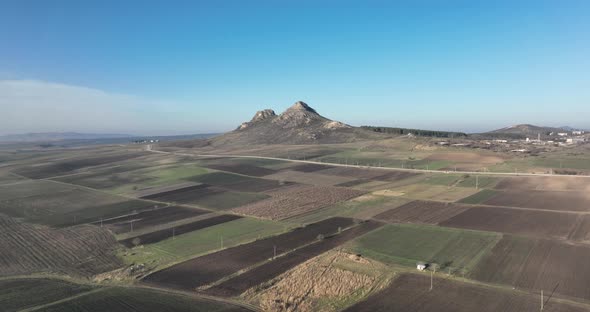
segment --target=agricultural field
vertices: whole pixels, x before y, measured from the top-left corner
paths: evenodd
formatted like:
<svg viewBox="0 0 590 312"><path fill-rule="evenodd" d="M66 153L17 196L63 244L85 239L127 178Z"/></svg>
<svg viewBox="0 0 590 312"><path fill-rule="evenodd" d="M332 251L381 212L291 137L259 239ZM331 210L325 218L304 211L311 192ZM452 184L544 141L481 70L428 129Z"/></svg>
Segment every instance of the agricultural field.
<svg viewBox="0 0 590 312"><path fill-rule="evenodd" d="M313 258L269 281L250 289L241 296L261 307L263 311L300 311L304 312L317 311L338 311L362 298L372 291L378 290L386 284L393 272L388 268L378 263L346 253L338 251L331 251Z"/></svg>
<svg viewBox="0 0 590 312"><path fill-rule="evenodd" d="M156 243L171 238L176 238L176 235L181 235L219 224L220 224L242 218L242 217L234 215L218 215L212 217L180 225L165 229L155 231L144 234L138 236L130 237L120 241L120 243L129 248L141 245Z"/></svg>
<svg viewBox="0 0 590 312"><path fill-rule="evenodd" d="M271 169L243 163L238 163L236 164L210 164L205 166L208 168L235 173L250 176L255 176L257 177L271 175L277 171Z"/></svg>
<svg viewBox="0 0 590 312"><path fill-rule="evenodd" d="M176 235L174 239L170 238L151 244L139 246L130 250L125 250L121 252L120 256L127 264L138 263L147 263L159 265L163 265L175 261L179 261L204 254L221 249L222 247L227 248L250 242L265 237L277 234L286 231L286 227L273 222L251 218L241 218L235 220L210 226L181 235ZM172 229L168 227L168 234L172 235Z"/></svg>
<svg viewBox="0 0 590 312"><path fill-rule="evenodd" d="M564 242L540 239L527 239L510 236L505 236L480 263L477 269L473 271L471 277L477 280L492 283L507 284L518 288L536 290L543 290L548 293L554 293L571 297L590 299L590 286L587 282L590 277L590 267L580 264L590 262L590 248L586 245L569 244Z"/></svg>
<svg viewBox="0 0 590 312"><path fill-rule="evenodd" d="M218 280L223 277L272 258L275 253L278 255L313 242L318 239L318 235L328 236L354 224L353 219L343 218L332 218L282 234L262 239L246 244L223 250L183 262L173 266L151 274L142 280L148 284L180 289L190 290L207 285Z"/></svg>
<svg viewBox="0 0 590 312"><path fill-rule="evenodd" d="M81 157L64 161L51 162L46 164L33 165L22 167L16 170L15 173L33 179L43 179L71 174L83 169L132 159L145 155L145 153L132 152L134 153L116 153L104 155L96 157Z"/></svg>
<svg viewBox="0 0 590 312"><path fill-rule="evenodd" d="M501 238L501 234L485 232L468 231L422 225L397 224L393 225L387 225L360 238L349 244L349 248L354 252L373 259L387 263L415 267L417 262L422 261L429 263L437 262L441 269L456 272L462 270L470 271L475 267L480 259L488 253Z"/></svg>
<svg viewBox="0 0 590 312"><path fill-rule="evenodd" d="M455 187L451 187L439 185L417 183L391 188L385 188L380 190L374 191L374 194L389 196L402 196L408 198L420 200L424 200L447 201L452 202L457 201L474 194L478 192L475 188Z"/></svg>
<svg viewBox="0 0 590 312"><path fill-rule="evenodd" d="M283 220L286 222L296 224L304 224L316 222L320 220L335 216L355 218L365 220L375 217L374 216L402 205L408 203L410 200L398 197L381 196L370 194L365 194L347 201L346 201L301 215L286 219Z"/></svg>
<svg viewBox="0 0 590 312"><path fill-rule="evenodd" d="M298 171L284 170L277 173L265 176L265 178L280 181L293 182L303 184L315 185L322 186L331 186L335 185L349 182L355 180L355 178L351 177L333 175L323 174L316 172L304 172Z"/></svg>
<svg viewBox="0 0 590 312"><path fill-rule="evenodd" d="M568 211L582 211L586 212L590 211L590 193L583 192L544 191L504 191L490 190L486 189L477 194L460 201L464 203L483 204L488 205L513 207L532 208L545 210Z"/></svg>
<svg viewBox="0 0 590 312"><path fill-rule="evenodd" d="M100 221L93 224L103 226L116 234L119 234L129 232L132 226L134 230L139 230L192 217L208 213L208 211L193 208L178 206L166 206L166 207L142 211L122 216Z"/></svg>
<svg viewBox="0 0 590 312"><path fill-rule="evenodd" d="M84 225L62 229L53 229L19 222L0 214L0 261L0 276L10 276L41 272L53 272L79 276L89 276L118 268L123 263L114 255L117 244L113 236L107 231L94 226Z"/></svg>
<svg viewBox="0 0 590 312"><path fill-rule="evenodd" d="M504 289L493 288L475 284L465 283L441 277L435 278L433 290L429 292L430 282L430 277L425 275L411 274L401 274L388 287L371 296L366 300L356 304L344 310L348 312L359 312L363 311L372 312L384 311L433 312L469 312L476 311L489 312L504 311L509 312L536 311L540 309L539 297L537 296ZM550 298L545 302L543 311L568 312L576 312L587 311L586 309L578 306L560 302Z"/></svg>
<svg viewBox="0 0 590 312"><path fill-rule="evenodd" d="M294 186L266 193L272 197L252 204L242 206L234 209L231 211L241 214L276 220L283 219L316 210L325 207L362 195L365 192L347 188L320 186Z"/></svg>
<svg viewBox="0 0 590 312"><path fill-rule="evenodd" d="M554 176L550 177L507 177L502 179L495 187L496 189L505 190L534 190L557 191L571 191L590 192L590 178L562 176Z"/></svg>
<svg viewBox="0 0 590 312"><path fill-rule="evenodd" d="M127 198L108 194L84 188L47 181L30 181L21 183L0 186L0 212L16 218L21 218L29 222L61 227L97 221L101 218L108 218L152 207L154 203L138 200L131 200Z"/></svg>
<svg viewBox="0 0 590 312"><path fill-rule="evenodd" d="M4 279L0 280L0 306L2 310L8 312L17 311L56 301L92 290L94 287L87 285L76 284L64 280L44 278L17 278L13 279Z"/></svg>
<svg viewBox="0 0 590 312"><path fill-rule="evenodd" d="M569 213L564 213L552 211L541 211L516 209L499 207L472 207L465 211L454 216L438 224L443 226L476 230L501 232L536 237L545 238L566 239L574 229L581 215Z"/></svg>
<svg viewBox="0 0 590 312"><path fill-rule="evenodd" d="M325 238L319 241L298 249L285 255L272 260L237 276L229 279L205 291L209 294L220 296L236 296L255 286L273 279L290 269L310 259L337 247L350 240L376 229L383 225L377 222L368 221L337 234Z"/></svg>
<svg viewBox="0 0 590 312"><path fill-rule="evenodd" d="M220 312L249 311L249 309L227 303L209 300L183 295L162 292L151 289L112 287L108 287L100 290L91 294L80 296L68 301L47 306L36 311L51 312L77 312L82 311L86 312L113 311L129 312L134 311L157 312L172 312L179 311L202 312Z"/></svg>
<svg viewBox="0 0 590 312"><path fill-rule="evenodd" d="M412 201L412 202L384 212L373 217L375 219L387 222L398 223L411 223L434 224L438 224L463 212L469 209L469 206L454 203L427 201Z"/></svg>

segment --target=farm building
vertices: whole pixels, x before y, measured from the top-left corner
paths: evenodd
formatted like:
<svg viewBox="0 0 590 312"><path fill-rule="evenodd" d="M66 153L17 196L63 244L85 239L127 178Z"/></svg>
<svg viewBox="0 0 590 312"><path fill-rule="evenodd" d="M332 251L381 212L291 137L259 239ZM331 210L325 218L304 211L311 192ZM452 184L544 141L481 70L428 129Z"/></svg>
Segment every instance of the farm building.
<svg viewBox="0 0 590 312"><path fill-rule="evenodd" d="M425 264L417 264L417 269L420 271L424 271L426 269L427 265Z"/></svg>

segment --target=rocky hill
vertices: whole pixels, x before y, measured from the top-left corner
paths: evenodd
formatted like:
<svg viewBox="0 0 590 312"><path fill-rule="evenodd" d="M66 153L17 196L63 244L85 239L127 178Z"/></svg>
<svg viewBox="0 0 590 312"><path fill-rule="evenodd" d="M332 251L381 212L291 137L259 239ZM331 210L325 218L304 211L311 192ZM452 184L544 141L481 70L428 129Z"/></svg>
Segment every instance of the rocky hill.
<svg viewBox="0 0 590 312"><path fill-rule="evenodd" d="M243 123L235 130L210 140L213 145L237 144L302 144L325 143L342 143L368 139L383 136L378 134L323 117L315 110L303 102L298 101L284 112L278 115L271 109L259 110L250 121Z"/></svg>
<svg viewBox="0 0 590 312"><path fill-rule="evenodd" d="M482 133L479 135L484 136L495 137L518 138L524 138L526 137L535 138L539 135L542 137L547 137L551 133L564 132L568 132L560 128L539 126L528 124L520 124Z"/></svg>

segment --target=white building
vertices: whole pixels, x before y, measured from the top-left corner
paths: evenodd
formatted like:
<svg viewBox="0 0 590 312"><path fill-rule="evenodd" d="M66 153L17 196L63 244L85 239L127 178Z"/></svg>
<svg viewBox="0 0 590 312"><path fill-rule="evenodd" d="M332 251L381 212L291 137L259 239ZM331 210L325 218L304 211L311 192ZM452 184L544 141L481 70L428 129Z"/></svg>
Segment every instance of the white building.
<svg viewBox="0 0 590 312"><path fill-rule="evenodd" d="M419 271L423 271L425 270L427 266L424 264L419 264L418 263L417 268Z"/></svg>
<svg viewBox="0 0 590 312"><path fill-rule="evenodd" d="M569 134L566 132L561 132L556 134L559 136L566 136Z"/></svg>

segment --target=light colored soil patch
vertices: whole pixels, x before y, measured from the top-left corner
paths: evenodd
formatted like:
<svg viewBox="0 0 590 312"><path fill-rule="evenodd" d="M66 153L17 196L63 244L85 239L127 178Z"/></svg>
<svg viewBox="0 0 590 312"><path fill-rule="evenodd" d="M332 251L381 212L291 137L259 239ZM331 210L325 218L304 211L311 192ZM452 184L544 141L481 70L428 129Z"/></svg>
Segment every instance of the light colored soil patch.
<svg viewBox="0 0 590 312"><path fill-rule="evenodd" d="M267 284L266 289L262 286L263 290L257 293L257 289L251 290L244 295L258 303L263 311L336 311L363 297L370 291L383 284L382 266L366 259L345 253L340 253L335 251L312 259L283 274Z"/></svg>
<svg viewBox="0 0 590 312"><path fill-rule="evenodd" d="M451 187L437 185L419 184L414 184L410 185L381 191L377 194L381 195L396 196L402 196L414 199L426 199L442 201L449 201L453 202L478 192L475 188Z"/></svg>
<svg viewBox="0 0 590 312"><path fill-rule="evenodd" d="M287 187L279 190L268 192L271 197L267 199L233 209L234 212L242 214L249 215L276 220L291 217L332 205L365 194L361 191L340 187L320 186L299 186Z"/></svg>
<svg viewBox="0 0 590 312"><path fill-rule="evenodd" d="M322 174L310 172L302 172L296 171L286 170L277 173L265 176L264 178L282 181L287 181L313 185L325 185L330 186L355 180L357 178L351 177L345 177L333 175Z"/></svg>
<svg viewBox="0 0 590 312"><path fill-rule="evenodd" d="M495 188L500 189L512 190L516 189L521 190L537 190L560 191L579 191L590 192L590 178L568 177L562 177L557 176L553 177L513 177L505 178L498 183Z"/></svg>

